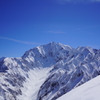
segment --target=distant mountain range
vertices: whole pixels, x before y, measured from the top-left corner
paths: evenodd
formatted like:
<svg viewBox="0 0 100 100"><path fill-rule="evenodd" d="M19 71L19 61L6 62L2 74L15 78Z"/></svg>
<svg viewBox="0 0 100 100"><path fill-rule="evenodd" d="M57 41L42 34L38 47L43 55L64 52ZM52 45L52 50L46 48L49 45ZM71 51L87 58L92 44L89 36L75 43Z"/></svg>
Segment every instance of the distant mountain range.
<svg viewBox="0 0 100 100"><path fill-rule="evenodd" d="M18 58L6 57L0 58L0 100L55 100L64 94L79 86L97 76L100 75L100 50L94 49L90 47L83 47L73 48L67 45L64 45L60 43L51 42L51 43L44 45L39 46L29 50L25 52L23 56Z"/></svg>

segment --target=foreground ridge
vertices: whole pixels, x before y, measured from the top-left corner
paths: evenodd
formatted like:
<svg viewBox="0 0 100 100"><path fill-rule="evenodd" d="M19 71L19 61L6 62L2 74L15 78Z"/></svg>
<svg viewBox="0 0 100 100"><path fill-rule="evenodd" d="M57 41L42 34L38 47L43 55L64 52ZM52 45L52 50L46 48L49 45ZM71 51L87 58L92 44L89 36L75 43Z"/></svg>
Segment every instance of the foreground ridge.
<svg viewBox="0 0 100 100"><path fill-rule="evenodd" d="M97 77L89 81L82 85L77 88L76 88L64 95L57 99L58 100L98 100L99 97L100 99L100 93L99 95L100 91L100 76Z"/></svg>
<svg viewBox="0 0 100 100"><path fill-rule="evenodd" d="M23 56L18 58L8 58L10 57L4 58L0 58L0 100L55 100L61 96L62 95L72 90L72 89L77 87L91 79L99 75L100 75L100 50L95 49L88 47L79 47L75 49L67 45L64 45L60 43L51 42L51 43L44 45L39 46L29 50L25 52Z"/></svg>

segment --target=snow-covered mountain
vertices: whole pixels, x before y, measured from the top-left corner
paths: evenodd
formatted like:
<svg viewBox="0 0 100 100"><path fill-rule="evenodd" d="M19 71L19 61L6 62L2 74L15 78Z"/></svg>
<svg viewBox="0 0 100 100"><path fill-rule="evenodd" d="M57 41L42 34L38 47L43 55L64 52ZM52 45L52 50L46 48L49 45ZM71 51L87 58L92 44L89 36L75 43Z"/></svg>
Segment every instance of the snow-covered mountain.
<svg viewBox="0 0 100 100"><path fill-rule="evenodd" d="M52 42L51 43L44 45L39 46L29 50L25 52L25 53L22 57L16 58L8 58L10 57L4 58L0 58L0 100L55 100L62 95L77 87L100 74L100 50L95 49L88 47L79 47L75 49L69 46L58 43Z"/></svg>
<svg viewBox="0 0 100 100"><path fill-rule="evenodd" d="M100 76L97 77L91 80L76 88L69 92L57 99L58 100L99 100L100 98Z"/></svg>

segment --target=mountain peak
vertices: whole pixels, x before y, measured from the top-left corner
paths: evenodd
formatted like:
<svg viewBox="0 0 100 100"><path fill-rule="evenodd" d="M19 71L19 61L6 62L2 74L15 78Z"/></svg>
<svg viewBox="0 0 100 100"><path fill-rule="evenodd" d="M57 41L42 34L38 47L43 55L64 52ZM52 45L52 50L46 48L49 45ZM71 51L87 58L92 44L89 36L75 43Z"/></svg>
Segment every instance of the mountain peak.
<svg viewBox="0 0 100 100"><path fill-rule="evenodd" d="M48 43L54 45L56 44L57 44L57 43L53 41L53 42Z"/></svg>
<svg viewBox="0 0 100 100"><path fill-rule="evenodd" d="M54 42L50 42L50 43L43 45L39 45L41 46L36 47L25 52L25 53L22 58L30 57L29 58L32 56L40 58L38 57L40 56L44 56L42 57L46 56L50 56L51 53L53 57L57 56L57 54L61 54L59 55L63 54L60 52L66 52L66 51L70 53L70 54L75 50L73 48L67 45L62 45L64 44Z"/></svg>

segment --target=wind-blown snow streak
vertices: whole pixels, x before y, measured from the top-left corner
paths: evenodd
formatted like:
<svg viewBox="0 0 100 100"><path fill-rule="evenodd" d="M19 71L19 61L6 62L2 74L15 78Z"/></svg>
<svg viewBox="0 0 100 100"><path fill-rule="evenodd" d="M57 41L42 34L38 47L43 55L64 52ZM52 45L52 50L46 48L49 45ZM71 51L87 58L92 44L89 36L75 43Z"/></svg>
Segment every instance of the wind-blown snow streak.
<svg viewBox="0 0 100 100"><path fill-rule="evenodd" d="M70 2L100 2L100 0L63 0L61 1ZM58 0L58 1L59 1L60 0Z"/></svg>
<svg viewBox="0 0 100 100"><path fill-rule="evenodd" d="M73 3L75 4L80 3L99 3L100 1L100 0L55 0L60 4Z"/></svg>
<svg viewBox="0 0 100 100"><path fill-rule="evenodd" d="M37 45L41 45L39 43L33 42L22 41L10 38L6 37L1 37L0 35L0 39L3 39L12 41L25 44Z"/></svg>

